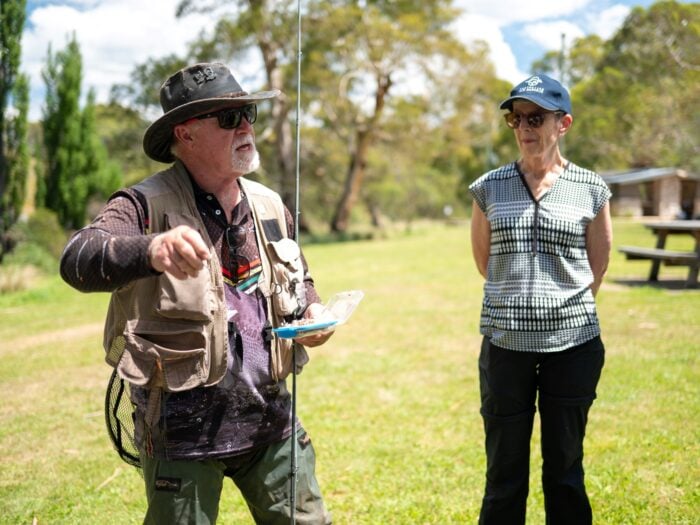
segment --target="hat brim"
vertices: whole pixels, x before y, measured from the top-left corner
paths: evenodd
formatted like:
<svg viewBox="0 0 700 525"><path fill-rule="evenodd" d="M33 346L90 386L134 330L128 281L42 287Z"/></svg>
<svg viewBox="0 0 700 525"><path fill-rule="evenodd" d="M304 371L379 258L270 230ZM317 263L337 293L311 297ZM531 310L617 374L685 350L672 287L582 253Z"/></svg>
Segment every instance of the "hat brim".
<svg viewBox="0 0 700 525"><path fill-rule="evenodd" d="M506 109L512 112L512 105L515 100L523 100L531 102L542 108L546 110L553 111L561 110L555 105L547 104L543 102L540 98L534 96L530 97L526 95L519 95L517 96L509 97L502 102L499 107L501 109Z"/></svg>
<svg viewBox="0 0 700 525"><path fill-rule="evenodd" d="M160 117L149 126L144 134L143 141L143 149L147 156L154 160L165 163L169 163L175 160L170 151L174 126L197 116L225 109L238 107L264 100L275 98L280 95L281 91L276 89L249 94L227 97L221 97L197 100L177 107Z"/></svg>

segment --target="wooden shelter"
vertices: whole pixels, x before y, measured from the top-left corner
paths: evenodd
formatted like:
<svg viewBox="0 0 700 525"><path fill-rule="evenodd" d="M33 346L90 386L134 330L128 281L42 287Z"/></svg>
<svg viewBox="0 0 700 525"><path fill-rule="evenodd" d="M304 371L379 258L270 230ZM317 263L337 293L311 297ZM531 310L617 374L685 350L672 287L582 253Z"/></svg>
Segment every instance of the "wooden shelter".
<svg viewBox="0 0 700 525"><path fill-rule="evenodd" d="M611 201L611 213L615 216L628 216L632 217L651 216L668 219L691 219L700 216L700 174L695 174L676 168L648 168L633 170L602 172L601 175L610 188L613 194Z"/></svg>

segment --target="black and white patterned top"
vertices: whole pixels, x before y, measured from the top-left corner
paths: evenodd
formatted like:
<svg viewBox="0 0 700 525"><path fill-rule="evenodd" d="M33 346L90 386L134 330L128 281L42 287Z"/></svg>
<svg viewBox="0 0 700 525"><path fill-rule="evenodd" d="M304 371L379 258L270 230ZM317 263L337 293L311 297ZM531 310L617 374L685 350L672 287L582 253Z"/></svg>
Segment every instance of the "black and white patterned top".
<svg viewBox="0 0 700 525"><path fill-rule="evenodd" d="M594 279L586 252L586 228L612 195L600 176L570 162L550 189L536 201L516 163L512 163L484 174L470 186L470 192L490 223L491 241L480 326L481 333L490 338L494 345L507 349L538 352L556 352L581 344L599 335L600 331L591 285Z"/></svg>

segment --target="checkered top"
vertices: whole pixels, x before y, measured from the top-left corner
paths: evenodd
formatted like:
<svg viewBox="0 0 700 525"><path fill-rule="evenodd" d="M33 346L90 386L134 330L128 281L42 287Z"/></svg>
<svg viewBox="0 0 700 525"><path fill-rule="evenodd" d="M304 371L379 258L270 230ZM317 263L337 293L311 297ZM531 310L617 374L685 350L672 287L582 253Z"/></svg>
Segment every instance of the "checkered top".
<svg viewBox="0 0 700 525"><path fill-rule="evenodd" d="M599 175L570 163L548 191L536 202L515 162L487 173L475 181L469 188L474 200L487 217L491 228L491 241L481 318L481 333L490 338L494 345L513 350L544 352L560 351L578 345L600 334L600 330L591 285L593 278L586 251L586 228L612 195Z"/></svg>

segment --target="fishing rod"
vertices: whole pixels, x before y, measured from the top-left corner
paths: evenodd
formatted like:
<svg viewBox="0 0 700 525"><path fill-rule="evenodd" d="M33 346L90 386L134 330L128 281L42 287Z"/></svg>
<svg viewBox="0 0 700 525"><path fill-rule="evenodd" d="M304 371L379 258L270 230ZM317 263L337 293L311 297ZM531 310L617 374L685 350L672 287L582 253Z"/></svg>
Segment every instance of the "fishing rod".
<svg viewBox="0 0 700 525"><path fill-rule="evenodd" d="M296 144L295 163L295 219L294 238L296 242L300 244L299 233L300 209L300 125L301 103L301 59L302 55L301 40L301 0L297 0L297 76L296 80L297 86L296 111L296 133L295 140ZM297 463L296 411L297 399L297 384L296 359L297 343L293 341L292 346L292 382L291 405L292 436L291 445L290 474L290 525L295 525L296 499Z"/></svg>

